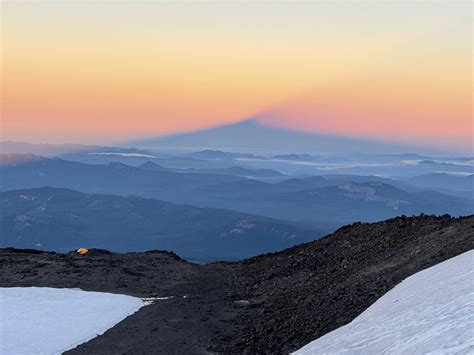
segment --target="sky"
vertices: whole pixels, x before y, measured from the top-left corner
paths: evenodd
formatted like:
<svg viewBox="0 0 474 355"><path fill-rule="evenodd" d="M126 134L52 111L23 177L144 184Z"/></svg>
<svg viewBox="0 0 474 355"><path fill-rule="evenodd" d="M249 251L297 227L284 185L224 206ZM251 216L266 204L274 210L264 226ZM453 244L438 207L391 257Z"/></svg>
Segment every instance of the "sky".
<svg viewBox="0 0 474 355"><path fill-rule="evenodd" d="M46 142L108 143L192 130L234 122L257 115L264 124L306 131L405 142L416 142L463 152L472 151L472 15L470 2L444 1L272 1L222 2L200 1L189 2L173 1L26 1L8 0L2 2L1 73L1 140Z"/></svg>

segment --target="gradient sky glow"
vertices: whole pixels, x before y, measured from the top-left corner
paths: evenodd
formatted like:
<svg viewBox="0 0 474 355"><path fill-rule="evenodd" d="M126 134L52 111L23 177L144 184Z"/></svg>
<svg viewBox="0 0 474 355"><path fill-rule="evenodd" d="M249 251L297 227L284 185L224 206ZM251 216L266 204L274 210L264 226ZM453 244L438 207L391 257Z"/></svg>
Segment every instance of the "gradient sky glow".
<svg viewBox="0 0 474 355"><path fill-rule="evenodd" d="M2 140L19 140L49 142L105 143L182 131L232 122L256 115L269 124L301 130L431 144L468 153L472 148L472 15L470 2L388 1L276 2L227 2L75 1L10 1L2 2Z"/></svg>

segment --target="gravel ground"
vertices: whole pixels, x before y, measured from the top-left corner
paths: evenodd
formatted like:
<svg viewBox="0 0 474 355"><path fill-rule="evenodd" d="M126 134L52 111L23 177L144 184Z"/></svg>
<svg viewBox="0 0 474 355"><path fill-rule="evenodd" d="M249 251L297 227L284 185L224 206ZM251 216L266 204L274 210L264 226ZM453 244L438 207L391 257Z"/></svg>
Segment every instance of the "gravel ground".
<svg viewBox="0 0 474 355"><path fill-rule="evenodd" d="M172 253L159 251L122 254L94 250L85 255L48 253L31 250L0 249L0 287L28 286L77 287L86 290L119 293L142 297L173 297L143 308L100 336L68 352L74 354L207 354L211 353L242 354L289 353L332 330L350 322L386 292L407 277L421 270L474 248L474 216L461 218L421 216L417 217L400 217L378 223L349 225L318 241L300 245L277 253L267 254L235 263L217 263L202 265L187 262Z"/></svg>

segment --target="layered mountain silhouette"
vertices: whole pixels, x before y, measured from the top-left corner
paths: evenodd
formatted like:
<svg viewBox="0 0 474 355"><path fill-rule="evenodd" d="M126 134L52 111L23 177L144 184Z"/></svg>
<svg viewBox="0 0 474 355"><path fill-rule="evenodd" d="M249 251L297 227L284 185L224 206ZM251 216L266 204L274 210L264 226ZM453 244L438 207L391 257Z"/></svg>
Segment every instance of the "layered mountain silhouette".
<svg viewBox="0 0 474 355"><path fill-rule="evenodd" d="M457 176L444 173L436 173L434 174L430 174L418 176L407 179L407 183L408 182L414 185L427 187L434 188L446 188L448 187L453 190L462 191L474 191L474 174Z"/></svg>
<svg viewBox="0 0 474 355"><path fill-rule="evenodd" d="M153 197L169 195L174 196L177 192L204 184L241 180L242 178L229 175L215 174L180 173L165 169L142 169L117 162L113 162L106 164L87 164L55 158L51 159L33 155L24 155L9 154L0 156L0 171L2 178L0 182L0 190L7 190L48 186L69 188L91 192L114 193L126 195L137 194L141 196Z"/></svg>
<svg viewBox="0 0 474 355"><path fill-rule="evenodd" d="M222 209L200 208L151 199L100 194L88 194L66 189L46 187L37 189L18 190L0 193L1 210L0 219L1 247L10 246L24 248L38 248L47 250L66 251L83 246L122 251L140 251L152 249L162 249L171 250L187 258L203 260L216 259L235 259L278 250L315 239L324 233L299 228L282 221Z"/></svg>
<svg viewBox="0 0 474 355"><path fill-rule="evenodd" d="M148 155L147 153L133 148L114 147L97 145L73 144L58 144L36 143L9 141L2 141L0 144L0 153L5 154L35 154L48 157L67 156L73 156L79 154L98 153L138 155Z"/></svg>
<svg viewBox="0 0 474 355"><path fill-rule="evenodd" d="M354 221L374 221L404 214L409 215L424 213L429 214L442 214L465 215L472 214L474 207L471 200L416 188L403 182L371 176L335 175L277 180L270 182L243 177L240 169L217 173L216 170L191 170L187 172L178 172L149 164L142 168L129 166L122 163L96 164L86 164L58 159L51 159L30 155L9 156L1 160L0 171L2 177L0 187L2 191L48 186L67 188L87 192L138 196L203 207L222 208L274 218L306 223L314 227L328 231L339 225Z"/></svg>

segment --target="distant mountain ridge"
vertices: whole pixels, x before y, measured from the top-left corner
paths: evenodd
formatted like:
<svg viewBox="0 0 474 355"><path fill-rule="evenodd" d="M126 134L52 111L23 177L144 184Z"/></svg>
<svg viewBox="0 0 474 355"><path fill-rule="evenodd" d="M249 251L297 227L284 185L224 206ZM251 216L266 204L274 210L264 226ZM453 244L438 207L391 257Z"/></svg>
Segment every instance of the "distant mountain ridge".
<svg viewBox="0 0 474 355"><path fill-rule="evenodd" d="M257 181L240 181L203 186L196 189L194 195L188 194L189 203L197 205L207 197L206 204L210 206L233 209L250 213L292 220L316 223L326 221L345 223L353 221L375 221L400 215L413 215L421 213L432 214L438 214L451 213L455 215L468 215L474 212L472 200L457 198L433 191L419 191L409 192L379 181L373 181L369 178L362 182L334 181L320 177L313 177L305 179L292 179L273 184Z"/></svg>
<svg viewBox="0 0 474 355"><path fill-rule="evenodd" d="M241 176L242 172L225 171L205 170L176 171L153 165L153 169L139 168L116 162L105 164L86 164L58 159L51 159L29 156L30 162L23 156L18 156L22 163L9 162L0 164L0 190L7 190L44 187L49 186L72 189L85 192L114 194L157 199L202 207L223 208L246 213L311 225L311 228L326 229L354 221L375 221L403 214L410 215L423 213L430 214L440 214L465 215L474 213L474 207L471 200L413 187L405 190L407 183L371 176L333 175L286 179L280 176L263 181ZM256 171L251 173L258 174L263 172Z"/></svg>
<svg viewBox="0 0 474 355"><path fill-rule="evenodd" d="M232 167L217 169L204 169L206 168L199 169L195 169L191 168L184 170L187 172L206 173L219 174L239 176L250 178L266 178L270 179L275 178L281 179L288 178L288 176L277 171L272 169L250 169L237 166Z"/></svg>
<svg viewBox="0 0 474 355"><path fill-rule="evenodd" d="M205 208L176 204L158 200L100 194L89 194L67 189L44 187L45 188L19 190L0 192L0 221L1 247L36 248L60 251L66 251L82 247L107 249L124 252L157 249L171 250L184 257L195 259L235 259L283 249L299 243L313 240L324 234L313 230L306 230L278 220L221 209Z"/></svg>
<svg viewBox="0 0 474 355"><path fill-rule="evenodd" d="M418 186L422 186L434 188L446 188L448 187L454 190L461 191L474 191L474 174L468 175L455 175L443 173L434 173L436 174L431 174L416 176L406 180L408 182L414 185Z"/></svg>
<svg viewBox="0 0 474 355"><path fill-rule="evenodd" d="M149 196L154 192L163 196L178 190L204 184L241 180L242 178L229 175L215 174L180 173L169 170L148 170L142 169L117 162L113 162L106 164L87 164L55 158L51 159L32 155L13 155L0 155L0 190L7 190L48 186L68 188L91 192L114 193L118 194L131 195L147 191Z"/></svg>
<svg viewBox="0 0 474 355"><path fill-rule="evenodd" d="M41 155L47 157L54 157L73 154L84 153L86 154L90 152L97 153L106 153L117 154L121 153L126 154L146 154L146 153L135 148L115 147L97 145L75 144L61 144L39 143L5 141L1 141L0 144L0 154L30 154Z"/></svg>
<svg viewBox="0 0 474 355"><path fill-rule="evenodd" d="M266 157L248 153L224 152L226 151L216 150L207 149L201 151L190 153L189 156L200 159L227 159L244 158L261 159L265 159Z"/></svg>

